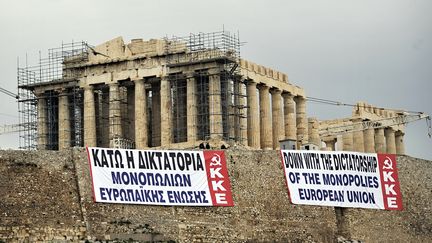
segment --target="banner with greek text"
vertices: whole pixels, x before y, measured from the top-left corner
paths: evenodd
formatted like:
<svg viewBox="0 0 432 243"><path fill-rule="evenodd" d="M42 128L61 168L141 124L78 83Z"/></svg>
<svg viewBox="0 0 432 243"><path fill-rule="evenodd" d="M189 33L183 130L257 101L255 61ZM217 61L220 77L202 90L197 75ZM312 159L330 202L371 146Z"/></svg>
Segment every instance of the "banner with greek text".
<svg viewBox="0 0 432 243"><path fill-rule="evenodd" d="M88 147L87 152L93 186L93 196L95 202L134 204L165 205L194 206L233 206L233 202L224 151L183 151L167 150L163 151L151 150L113 149L107 148Z"/></svg>
<svg viewBox="0 0 432 243"><path fill-rule="evenodd" d="M394 154L381 154L335 151L309 151L281 150L282 164L284 171L290 199L293 204L300 204L326 206L366 208L394 210L402 210L402 198L399 183L396 164L396 158Z"/></svg>

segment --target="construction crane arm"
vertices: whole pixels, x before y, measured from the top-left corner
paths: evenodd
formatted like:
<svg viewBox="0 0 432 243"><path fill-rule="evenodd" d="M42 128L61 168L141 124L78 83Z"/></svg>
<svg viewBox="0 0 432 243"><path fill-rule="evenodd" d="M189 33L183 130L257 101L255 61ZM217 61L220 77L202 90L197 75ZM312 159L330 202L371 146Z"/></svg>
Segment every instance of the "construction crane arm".
<svg viewBox="0 0 432 243"><path fill-rule="evenodd" d="M0 135L19 132L26 131L30 128L32 128L36 129L37 125L37 122L26 122L28 123L12 124L0 125Z"/></svg>
<svg viewBox="0 0 432 243"><path fill-rule="evenodd" d="M19 96L16 94L5 89L0 87L0 92L1 92L16 99L19 99Z"/></svg>
<svg viewBox="0 0 432 243"><path fill-rule="evenodd" d="M0 135L9 133L13 133L21 131L21 127L20 124L10 124L6 125L0 125Z"/></svg>
<svg viewBox="0 0 432 243"><path fill-rule="evenodd" d="M346 125L334 126L330 126L319 131L320 135L324 137L331 136L335 136L346 133L366 130L372 128L376 129L377 128L382 128L391 126L404 125L408 123L423 119L426 119L426 121L429 121L429 128L428 135L431 136L432 132L431 133L430 116L423 113L413 114L406 115L408 114L400 115L395 117L379 119L380 120L369 121L355 122L351 124Z"/></svg>

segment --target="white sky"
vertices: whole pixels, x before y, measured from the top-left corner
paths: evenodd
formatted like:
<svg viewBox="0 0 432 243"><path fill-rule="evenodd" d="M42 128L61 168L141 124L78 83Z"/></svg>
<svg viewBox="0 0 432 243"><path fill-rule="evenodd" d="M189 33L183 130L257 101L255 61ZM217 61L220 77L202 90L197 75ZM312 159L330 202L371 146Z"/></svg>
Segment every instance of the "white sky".
<svg viewBox="0 0 432 243"><path fill-rule="evenodd" d="M216 1L190 0L177 1L157 0L125 0L121 1L107 0L28 0L0 1L0 87L16 92L16 74L17 56L23 64L27 52L30 64L36 64L39 49L44 54L48 48L58 47L63 42L86 40L91 44L96 45L118 36L123 36L126 41L135 38L147 39L175 35L179 36L199 32L211 32L221 30L223 25L228 30L240 33L241 40L247 43L241 49L242 57L288 74L290 82L305 88L308 96L354 103L361 100L377 106L427 112L432 115L432 84L432 1L387 0L339 1L278 1L274 0L260 1L249 0L245 1L220 0ZM417 157L432 159L432 140L427 135L426 122L422 120L408 125L405 140L407 154ZM338 107L309 103L307 109L308 114L323 120L351 116L351 108ZM0 93L0 124L18 123L16 101ZM0 135L0 148L18 147L18 134Z"/></svg>

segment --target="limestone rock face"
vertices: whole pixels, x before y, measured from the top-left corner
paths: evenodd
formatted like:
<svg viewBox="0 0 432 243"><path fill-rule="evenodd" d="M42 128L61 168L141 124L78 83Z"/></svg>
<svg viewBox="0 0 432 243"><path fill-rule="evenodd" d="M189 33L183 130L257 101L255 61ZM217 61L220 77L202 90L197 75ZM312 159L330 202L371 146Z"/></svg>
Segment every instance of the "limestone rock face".
<svg viewBox="0 0 432 243"><path fill-rule="evenodd" d="M363 242L399 241L404 242L428 242L432 237L432 205L429 201L432 197L432 162L405 156L398 156L397 159L404 211L392 211L343 208L343 214L330 207L325 207L294 205L290 203L278 151L248 150L248 147L237 146L225 151L235 207L171 207L93 203L92 188L86 152L82 149L55 151L0 151L0 241L92 241L101 240L170 241L189 242L193 241L216 242L272 241L281 242L327 242L359 240ZM216 139L212 145L218 146Z"/></svg>

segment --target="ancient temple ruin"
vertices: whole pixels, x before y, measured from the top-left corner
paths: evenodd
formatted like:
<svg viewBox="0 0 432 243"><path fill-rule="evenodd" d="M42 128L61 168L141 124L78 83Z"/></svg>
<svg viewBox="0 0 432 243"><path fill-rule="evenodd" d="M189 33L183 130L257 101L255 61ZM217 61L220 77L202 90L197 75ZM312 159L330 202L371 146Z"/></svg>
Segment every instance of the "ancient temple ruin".
<svg viewBox="0 0 432 243"><path fill-rule="evenodd" d="M65 44L60 48L50 49L48 58L41 58L38 66L19 68L18 83L20 95L20 120L25 128L21 135L21 148L28 149L33 148L55 150L78 146L88 146L138 148L160 147L167 148L195 148L204 141L220 141L232 144L240 144L258 149L277 149L281 139L291 139L301 145L307 143L308 130L304 89L290 83L286 74L240 58L240 42L238 36L223 32L193 34L189 36L147 40L135 39L127 44L119 37L96 46L91 46L84 42Z"/></svg>
<svg viewBox="0 0 432 243"><path fill-rule="evenodd" d="M39 57L39 65L18 67L19 107L21 131L20 148L25 149L60 150L72 147L91 146L125 148L195 148L210 144L214 148L232 145L247 146L256 149L277 149L286 141L290 142L288 148L302 149L346 150L363 152L404 153L404 121L387 126L385 120L403 118L403 112L374 107L360 102L354 108L352 117L327 121L319 121L315 118L307 118L305 90L291 83L286 74L254 63L240 57L241 42L237 36L225 31L220 32L192 34L188 36L146 40L134 39L127 44L119 37L93 47L85 42L64 44L59 48L50 49L46 58ZM365 122L373 125L365 127Z"/></svg>
<svg viewBox="0 0 432 243"><path fill-rule="evenodd" d="M338 150L376 153L405 154L404 144L405 122L401 120L405 115L403 111L389 110L373 106L364 102L358 102L353 109L352 116L347 118L323 121L321 121L319 125L322 132L321 136L321 140L325 143L328 150ZM352 132L345 132L339 136L330 133L326 133L327 129L335 131L345 129ZM337 149L336 143L339 145Z"/></svg>

